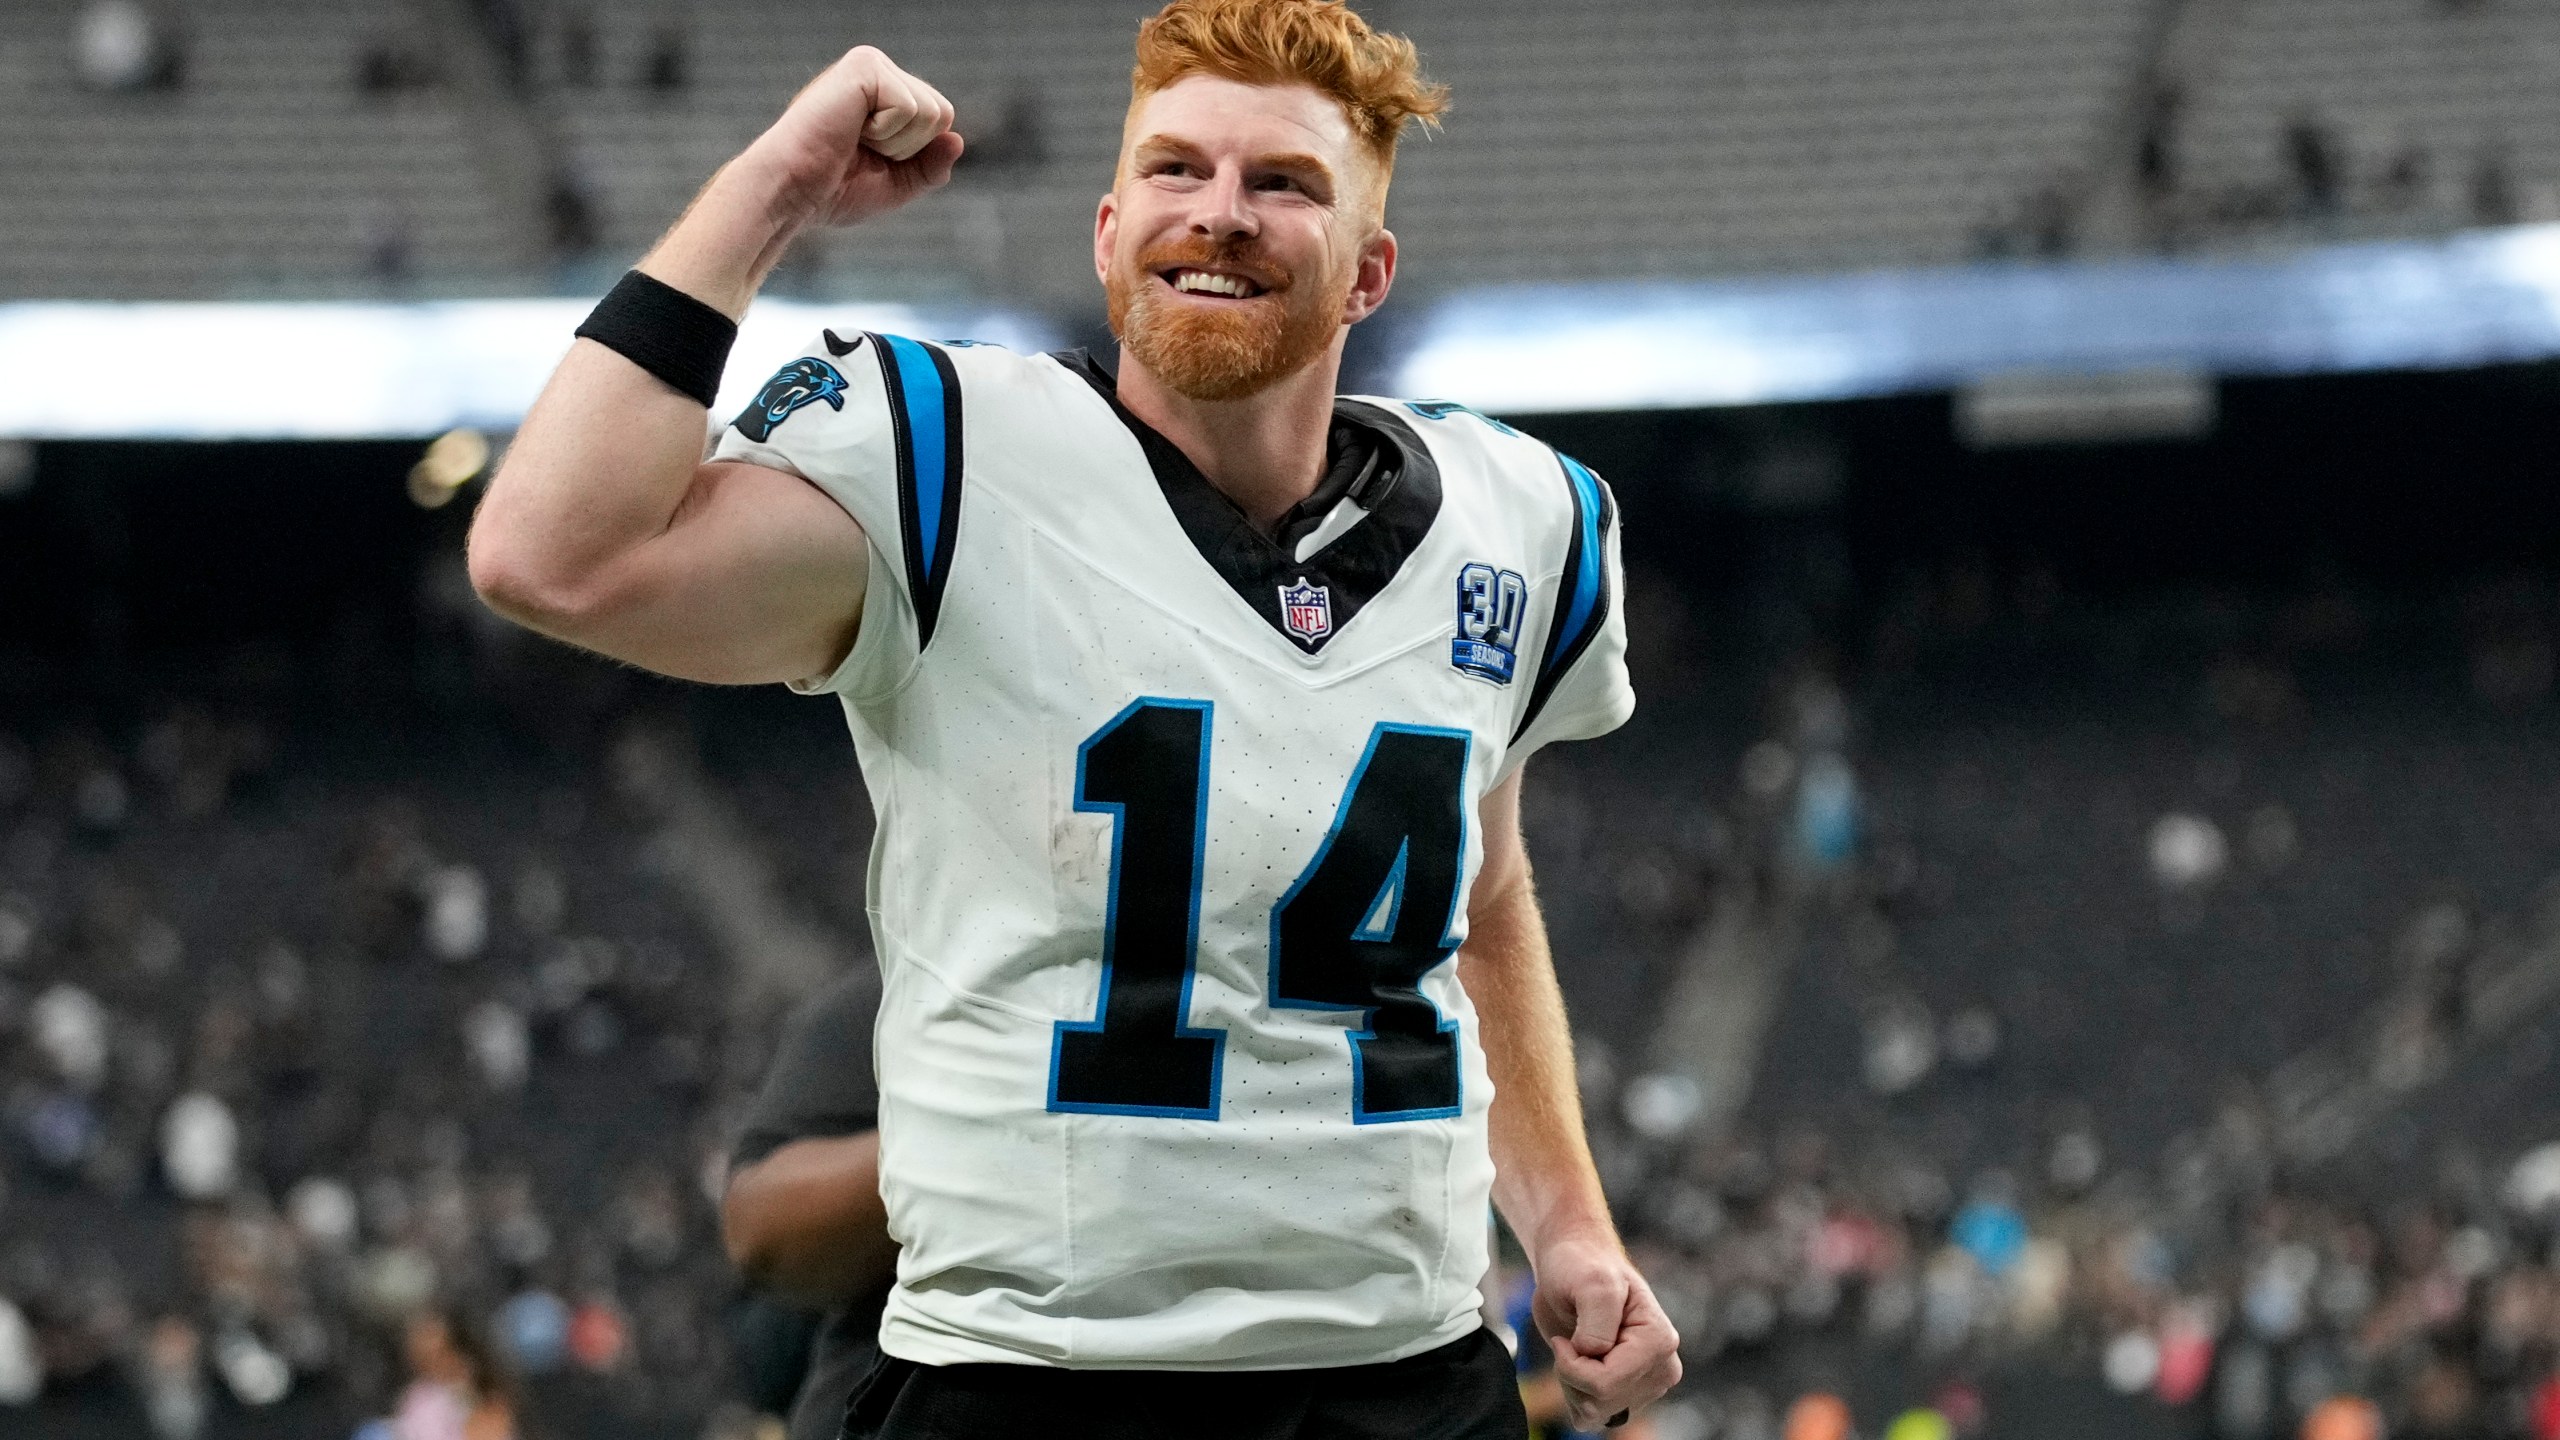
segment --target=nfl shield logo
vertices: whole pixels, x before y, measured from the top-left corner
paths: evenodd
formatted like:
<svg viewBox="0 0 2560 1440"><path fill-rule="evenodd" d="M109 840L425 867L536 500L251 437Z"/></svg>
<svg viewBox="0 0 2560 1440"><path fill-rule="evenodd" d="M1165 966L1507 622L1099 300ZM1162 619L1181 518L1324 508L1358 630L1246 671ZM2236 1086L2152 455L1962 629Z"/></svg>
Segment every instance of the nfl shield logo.
<svg viewBox="0 0 2560 1440"><path fill-rule="evenodd" d="M1311 645L1329 634L1331 627L1329 589L1307 584L1302 577L1298 584L1279 587L1285 630L1300 642Z"/></svg>

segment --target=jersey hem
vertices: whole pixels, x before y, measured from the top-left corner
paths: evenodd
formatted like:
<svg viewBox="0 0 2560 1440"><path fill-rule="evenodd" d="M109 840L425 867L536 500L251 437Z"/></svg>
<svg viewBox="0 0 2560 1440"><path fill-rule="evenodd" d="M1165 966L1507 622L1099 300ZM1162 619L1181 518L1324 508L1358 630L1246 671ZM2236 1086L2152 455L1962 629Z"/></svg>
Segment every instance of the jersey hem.
<svg viewBox="0 0 2560 1440"><path fill-rule="evenodd" d="M1474 1307L1386 1349L1333 1350L1319 1346L1265 1362L1243 1359L1190 1360L1125 1356L1051 1358L1014 1349L989 1340L927 1330L895 1315L885 1319L879 1333L879 1348L894 1357L925 1365L996 1363L1073 1370L1145 1370L1215 1372L1250 1372L1330 1369L1396 1362L1454 1342L1483 1327L1482 1311ZM1051 1322L1090 1330L1092 1322ZM1346 1333L1353 1340L1378 1333L1374 1330Z"/></svg>

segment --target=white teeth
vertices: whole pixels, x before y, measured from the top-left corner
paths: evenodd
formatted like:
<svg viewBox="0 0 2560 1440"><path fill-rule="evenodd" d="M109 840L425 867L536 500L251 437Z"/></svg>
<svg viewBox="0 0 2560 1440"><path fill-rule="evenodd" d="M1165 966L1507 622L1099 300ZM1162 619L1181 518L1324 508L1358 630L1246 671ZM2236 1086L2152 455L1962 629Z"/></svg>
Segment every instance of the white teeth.
<svg viewBox="0 0 2560 1440"><path fill-rule="evenodd" d="M1175 279L1174 288L1183 293L1209 292L1236 298L1246 298L1251 285L1243 278L1193 270L1179 272Z"/></svg>

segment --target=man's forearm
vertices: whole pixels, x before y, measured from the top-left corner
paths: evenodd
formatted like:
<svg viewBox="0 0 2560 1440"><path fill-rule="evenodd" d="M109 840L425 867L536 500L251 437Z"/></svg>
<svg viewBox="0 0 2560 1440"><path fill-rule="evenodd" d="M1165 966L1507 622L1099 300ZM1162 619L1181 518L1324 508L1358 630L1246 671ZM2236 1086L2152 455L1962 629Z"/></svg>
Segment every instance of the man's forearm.
<svg viewBox="0 0 2560 1440"><path fill-rule="evenodd" d="M1469 903L1469 938L1460 952L1459 976L1477 1011L1482 1045L1496 1088L1489 1119L1495 1202L1526 1250L1537 1280L1531 1320L1549 1343L1569 1418L1584 1429L1619 1422L1631 1408L1659 1397L1680 1379L1677 1333L1619 1242L1585 1139L1568 1027L1519 826L1520 776L1516 773L1482 802L1486 854Z"/></svg>
<svg viewBox="0 0 2560 1440"><path fill-rule="evenodd" d="M1567 1019L1525 859L1509 874L1489 877L1498 888L1471 907L1470 936L1459 956L1459 976L1477 1011L1482 1043L1496 1089L1490 1117L1490 1144L1495 1167L1494 1202L1533 1256L1546 1244L1579 1232L1614 1241L1614 1230L1586 1141Z"/></svg>
<svg viewBox="0 0 2560 1440"><path fill-rule="evenodd" d="M732 1176L722 1207L723 1240L732 1258L753 1285L793 1300L818 1305L842 1304L891 1280L899 1247L888 1237L885 1210L879 1191L879 1139L876 1131L857 1135L797 1140Z"/></svg>
<svg viewBox="0 0 2560 1440"><path fill-rule="evenodd" d="M722 311L733 321L742 319L766 278L807 222L806 206L760 150L752 147L719 170L681 217L635 268Z"/></svg>

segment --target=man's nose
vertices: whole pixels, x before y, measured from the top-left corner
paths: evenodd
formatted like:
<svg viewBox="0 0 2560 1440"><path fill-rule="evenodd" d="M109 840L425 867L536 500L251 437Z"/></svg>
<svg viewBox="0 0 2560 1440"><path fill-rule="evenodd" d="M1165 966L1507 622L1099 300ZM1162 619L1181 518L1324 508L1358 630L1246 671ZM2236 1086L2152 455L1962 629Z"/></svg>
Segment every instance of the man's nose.
<svg viewBox="0 0 2560 1440"><path fill-rule="evenodd" d="M1196 195L1196 203L1191 222L1192 231L1208 239L1221 242L1251 237L1258 232L1258 222L1248 202L1248 192L1241 174L1234 169L1220 168Z"/></svg>

